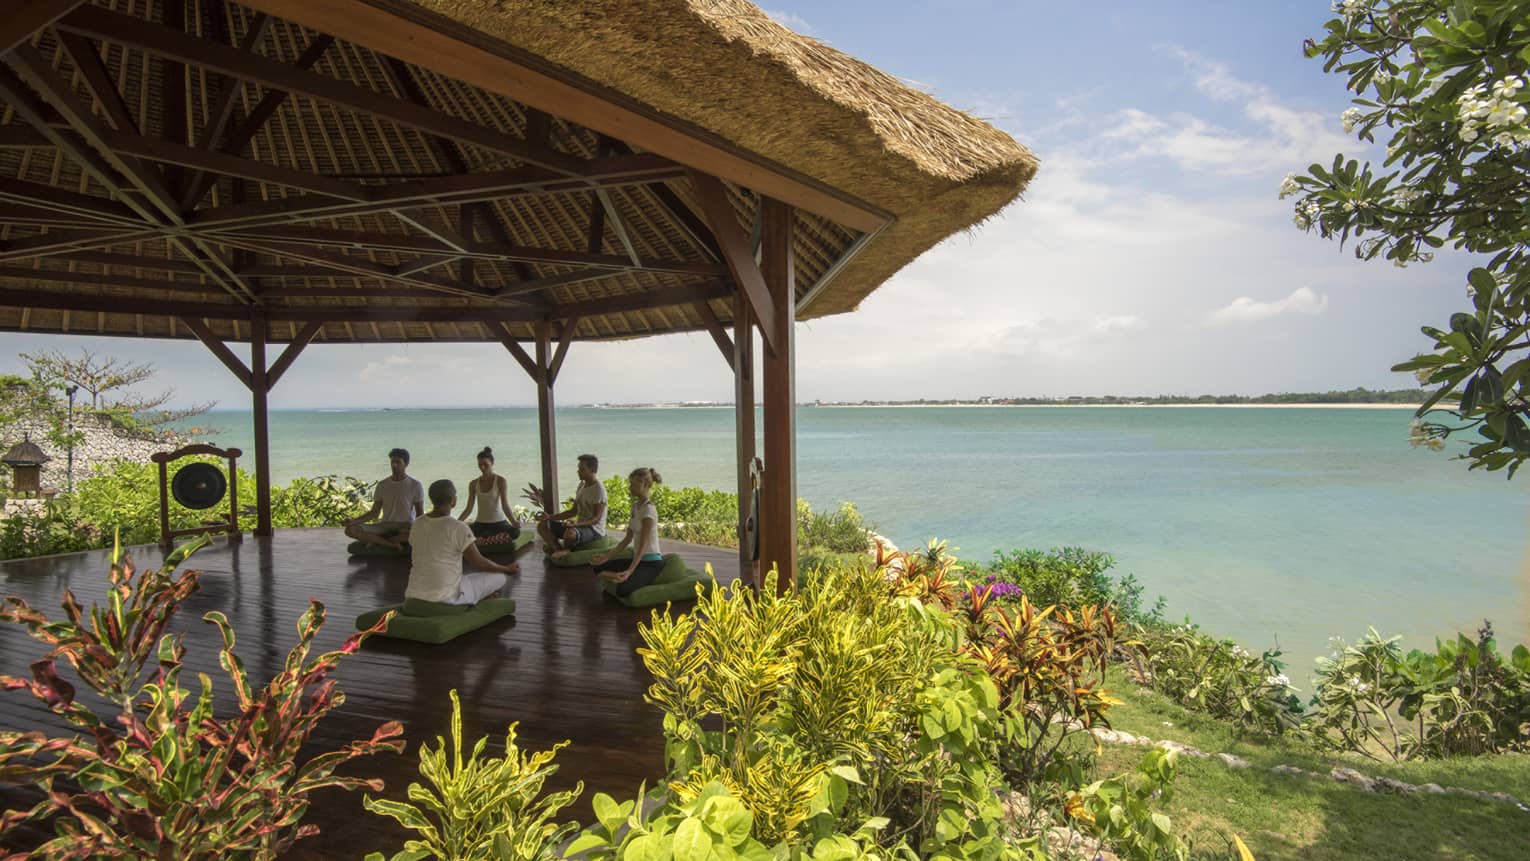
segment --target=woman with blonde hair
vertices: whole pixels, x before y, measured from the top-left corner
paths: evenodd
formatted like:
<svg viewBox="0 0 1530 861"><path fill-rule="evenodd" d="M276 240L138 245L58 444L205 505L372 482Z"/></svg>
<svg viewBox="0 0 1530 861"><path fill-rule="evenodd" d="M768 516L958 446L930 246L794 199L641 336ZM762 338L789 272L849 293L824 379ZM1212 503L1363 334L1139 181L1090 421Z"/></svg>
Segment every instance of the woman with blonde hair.
<svg viewBox="0 0 1530 861"><path fill-rule="evenodd" d="M663 569L663 558L657 531L657 512L650 498L652 487L663 482L659 473L651 467L640 467L629 474L628 481L629 491L632 498L631 514L623 540L608 554L597 555L591 561L598 576L618 583L618 595L626 597L636 590L652 583ZM629 545L634 549L630 559L613 559Z"/></svg>

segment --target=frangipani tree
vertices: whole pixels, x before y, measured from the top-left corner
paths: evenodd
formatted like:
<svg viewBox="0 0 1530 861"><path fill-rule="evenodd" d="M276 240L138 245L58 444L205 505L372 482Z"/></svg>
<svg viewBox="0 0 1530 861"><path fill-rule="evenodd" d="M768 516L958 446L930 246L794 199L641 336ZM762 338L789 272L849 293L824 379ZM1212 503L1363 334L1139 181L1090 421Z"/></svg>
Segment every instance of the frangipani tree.
<svg viewBox="0 0 1530 861"><path fill-rule="evenodd" d="M1530 266L1530 88L1530 0L1344 0L1334 4L1324 39L1305 43L1308 57L1325 57L1325 70L1347 76L1354 104L1341 115L1344 129L1373 144L1381 137L1387 151L1380 167L1337 155L1331 165L1312 164L1305 173L1286 176L1280 197L1295 197L1294 222L1299 229L1352 244L1357 258L1391 260L1398 267L1431 260L1434 250L1447 245L1478 256L1465 284L1465 309L1451 316L1445 329L1425 325L1422 331L1436 342L1433 349L1393 368L1416 373L1422 384L1435 388L1418 412L1414 442L1441 449L1450 435L1474 429L1480 436L1467 455L1471 468L1508 469L1509 476L1530 457Z"/></svg>

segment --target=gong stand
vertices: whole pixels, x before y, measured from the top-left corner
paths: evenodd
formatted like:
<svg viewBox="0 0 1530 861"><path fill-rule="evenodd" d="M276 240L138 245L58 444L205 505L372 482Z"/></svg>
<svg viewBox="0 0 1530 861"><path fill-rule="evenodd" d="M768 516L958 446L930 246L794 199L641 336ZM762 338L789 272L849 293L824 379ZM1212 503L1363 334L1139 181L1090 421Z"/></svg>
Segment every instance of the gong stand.
<svg viewBox="0 0 1530 861"><path fill-rule="evenodd" d="M158 465L160 498L161 546L168 548L176 537L193 534L228 533L230 541L237 542L242 541L242 535L238 523L237 467L236 462L242 451L236 448L222 449L204 444L194 444L168 452L157 452L150 455L150 460ZM168 476L168 464L181 458L195 455L209 455L227 459L227 496L229 500L229 510L226 520L212 521L198 527L171 531L169 523L170 480ZM212 502L202 507L210 507L216 503L216 497Z"/></svg>

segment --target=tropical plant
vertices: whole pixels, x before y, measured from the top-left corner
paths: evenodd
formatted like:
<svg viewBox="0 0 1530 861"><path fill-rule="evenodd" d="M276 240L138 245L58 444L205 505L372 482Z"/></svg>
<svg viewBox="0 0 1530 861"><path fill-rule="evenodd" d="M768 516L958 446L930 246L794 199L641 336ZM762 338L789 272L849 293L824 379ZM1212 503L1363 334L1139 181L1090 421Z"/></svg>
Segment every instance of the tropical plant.
<svg viewBox="0 0 1530 861"><path fill-rule="evenodd" d="M437 736L436 748L420 745L420 774L431 786L410 783L407 802L364 797L365 809L391 818L420 835L408 841L389 861L418 861L429 857L451 861L537 861L562 857L557 848L579 828L573 821L559 825L553 819L583 792L582 781L575 789L543 796L544 782L558 770L551 762L566 742L544 751L524 755L516 744L516 724L507 727L503 757L485 757L487 737L479 738L465 759L463 753L461 706L457 690L450 691L452 708L450 749L447 740ZM366 861L384 861L383 853L370 853Z"/></svg>
<svg viewBox="0 0 1530 861"><path fill-rule="evenodd" d="M1118 854L1133 861L1155 861L1166 858L1185 859L1189 854L1189 847L1172 832L1172 822L1168 816L1153 809L1153 800L1167 801L1171 798L1177 769L1177 755L1172 751L1154 747L1145 755L1134 772L1100 780L1069 794L1066 810L1071 821L1086 832L1108 841Z"/></svg>
<svg viewBox="0 0 1530 861"><path fill-rule="evenodd" d="M1397 637L1383 638L1372 628L1358 643L1340 645L1333 656L1320 659L1309 723L1318 741L1377 759L1415 759L1530 750L1530 650L1519 644L1506 659L1496 648L1490 625L1486 624L1474 637L1459 633L1454 640L1437 641L1435 653L1414 650L1402 656Z"/></svg>
<svg viewBox="0 0 1530 861"><path fill-rule="evenodd" d="M1269 734L1285 733L1300 727L1303 707L1284 671L1279 649L1270 649L1257 656L1232 641L1210 637L1190 622L1167 628L1137 628L1143 649L1133 655L1138 677L1179 704L1230 721L1243 728Z"/></svg>
<svg viewBox="0 0 1530 861"><path fill-rule="evenodd" d="M1071 546L1047 550L1023 549L999 552L987 565L973 567L971 579L1013 586L1038 606L1054 605L1071 608L1108 604L1126 621L1155 624L1162 619L1164 600L1161 596L1151 608L1142 608L1143 587L1133 575L1127 575L1116 581L1108 573L1117 560L1109 554ZM1011 591L999 586L998 595L1003 597Z"/></svg>
<svg viewBox="0 0 1530 861"><path fill-rule="evenodd" d="M166 632L183 599L198 588L199 571L187 571L172 579L173 569L196 545L174 554L160 571L137 572L118 547L112 554L107 605L83 609L71 591L64 595L65 620L51 620L17 597L7 597L0 620L24 625L33 637L51 646L46 656L31 665L31 680L0 676L5 689L26 689L87 738L50 738L43 733L0 730L0 772L8 781L38 785L48 797L31 808L0 815L0 831L7 832L27 822L52 823L56 835L34 853L43 858L145 858L220 859L231 854L269 859L318 829L301 823L311 792L325 787L381 789L380 780L335 775L338 765L382 750L402 750L398 722L381 724L371 738L304 758L299 754L322 718L345 701L328 674L376 628L351 635L340 649L310 658L312 644L324 621L324 606L314 601L298 621L299 640L279 672L261 687L254 687L234 649L235 634L222 612L203 616L222 636L219 660L231 683L237 709L231 717L217 717L211 677L200 675L200 695L181 686L183 635ZM61 657L114 713L99 716L56 671Z"/></svg>
<svg viewBox="0 0 1530 861"><path fill-rule="evenodd" d="M885 573L863 567L816 580L798 592L779 596L769 586L758 593L735 585L700 598L694 612L673 618L658 612L641 630L645 645L639 652L655 679L647 698L663 709L670 788L677 804L694 803L718 783L751 814L754 837L764 844L806 853L826 839L825 852L871 834L882 852L909 851L946 857L1008 857L995 790L999 775L989 755L1000 731L996 689L976 665L956 652L961 633L950 616L916 602L892 600Z"/></svg>
<svg viewBox="0 0 1530 861"><path fill-rule="evenodd" d="M1433 258L1433 249L1448 245L1476 256L1465 286L1471 304L1449 318L1448 328L1424 327L1422 332L1434 341L1433 349L1393 368L1413 372L1433 391L1418 410L1414 441L1439 448L1453 434L1475 430L1479 438L1466 455L1472 468L1507 469L1510 476L1530 455L1530 358L1523 353L1530 345L1530 266L1530 91L1525 88L1530 57L1530 0L1341 0L1322 40L1305 44L1308 57L1324 57L1325 69L1345 76L1355 98L1341 118L1345 130L1372 144L1380 132L1386 139L1386 156L1379 168L1337 155L1330 166L1314 164L1302 175L1288 175L1279 193L1296 197L1294 218L1297 228L1344 241L1355 238L1354 253L1362 259L1385 258L1400 266Z"/></svg>
<svg viewBox="0 0 1530 861"><path fill-rule="evenodd" d="M345 520L365 512L370 507L374 483L348 476L327 475L313 478L296 478L286 486L273 488L272 497L272 523L277 528L312 527L333 527L342 525Z"/></svg>

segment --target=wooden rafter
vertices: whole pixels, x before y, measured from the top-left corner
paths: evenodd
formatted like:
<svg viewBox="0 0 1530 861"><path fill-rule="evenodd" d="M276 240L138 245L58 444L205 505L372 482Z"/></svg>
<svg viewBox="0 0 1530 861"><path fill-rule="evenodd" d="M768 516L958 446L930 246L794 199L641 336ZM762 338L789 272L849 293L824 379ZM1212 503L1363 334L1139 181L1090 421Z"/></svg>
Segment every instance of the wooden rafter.
<svg viewBox="0 0 1530 861"><path fill-rule="evenodd" d="M224 46L128 15L93 6L76 8L54 25L64 31L141 48L169 60L191 64L275 89L296 93L375 116L430 134L477 146L573 176L578 174L578 159L471 122L339 80L303 70L257 55L232 51Z"/></svg>
<svg viewBox="0 0 1530 861"><path fill-rule="evenodd" d="M35 32L44 28L86 1L84 0L14 0L7 4L4 18L0 20L0 54L7 53L19 44L29 41Z"/></svg>
<svg viewBox="0 0 1530 861"><path fill-rule="evenodd" d="M730 272L751 306L751 311L767 347L773 348L777 336L775 316L766 283L746 237L735 216L724 185L715 177L694 170L691 174L691 183Z"/></svg>

